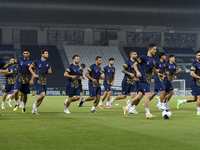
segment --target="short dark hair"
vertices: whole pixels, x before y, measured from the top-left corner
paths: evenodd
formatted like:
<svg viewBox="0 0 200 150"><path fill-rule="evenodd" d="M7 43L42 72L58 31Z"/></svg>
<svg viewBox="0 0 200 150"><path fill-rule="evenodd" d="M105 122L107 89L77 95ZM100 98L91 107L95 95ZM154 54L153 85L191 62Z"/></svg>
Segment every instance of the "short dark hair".
<svg viewBox="0 0 200 150"><path fill-rule="evenodd" d="M43 53L48 52L48 49L43 49L42 51L41 49L41 54L45 54Z"/></svg>
<svg viewBox="0 0 200 150"><path fill-rule="evenodd" d="M10 57L10 59L8 60L15 59L14 57Z"/></svg>
<svg viewBox="0 0 200 150"><path fill-rule="evenodd" d="M162 52L159 53L159 58L160 58L165 55L166 57L166 53Z"/></svg>
<svg viewBox="0 0 200 150"><path fill-rule="evenodd" d="M72 58L73 60L77 57L80 57L78 55L74 55Z"/></svg>
<svg viewBox="0 0 200 150"><path fill-rule="evenodd" d="M148 49L155 47L157 45L155 43L151 43L148 45Z"/></svg>
<svg viewBox="0 0 200 150"><path fill-rule="evenodd" d="M172 54L168 56L170 57L168 58L174 57L176 56Z"/></svg>
<svg viewBox="0 0 200 150"><path fill-rule="evenodd" d="M130 55L136 51L132 51L128 54Z"/></svg>
<svg viewBox="0 0 200 150"><path fill-rule="evenodd" d="M109 58L109 62L110 61L114 60L114 58Z"/></svg>
<svg viewBox="0 0 200 150"><path fill-rule="evenodd" d="M24 49L23 52L28 51L29 53L29 50L28 49Z"/></svg>
<svg viewBox="0 0 200 150"><path fill-rule="evenodd" d="M199 50L195 52L197 53L196 54L200 53L200 50Z"/></svg>
<svg viewBox="0 0 200 150"><path fill-rule="evenodd" d="M96 60L97 60L102 57L98 56L97 55Z"/></svg>
<svg viewBox="0 0 200 150"><path fill-rule="evenodd" d="M80 66L83 68L85 68L85 64L82 63Z"/></svg>

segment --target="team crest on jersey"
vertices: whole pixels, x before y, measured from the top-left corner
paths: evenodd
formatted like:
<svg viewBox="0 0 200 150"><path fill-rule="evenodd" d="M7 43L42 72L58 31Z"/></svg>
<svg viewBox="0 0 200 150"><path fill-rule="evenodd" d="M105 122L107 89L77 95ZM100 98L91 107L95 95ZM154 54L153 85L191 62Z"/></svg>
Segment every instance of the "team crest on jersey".
<svg viewBox="0 0 200 150"><path fill-rule="evenodd" d="M110 70L107 71L110 72Z"/></svg>
<svg viewBox="0 0 200 150"><path fill-rule="evenodd" d="M149 65L149 61L148 60L147 65Z"/></svg>
<svg viewBox="0 0 200 150"><path fill-rule="evenodd" d="M39 64L39 67L41 67L41 64Z"/></svg>
<svg viewBox="0 0 200 150"><path fill-rule="evenodd" d="M30 66L30 64L27 65Z"/></svg>
<svg viewBox="0 0 200 150"><path fill-rule="evenodd" d="M48 64L45 65L48 67Z"/></svg>
<svg viewBox="0 0 200 150"><path fill-rule="evenodd" d="M21 62L20 65L23 65L23 62Z"/></svg>
<svg viewBox="0 0 200 150"><path fill-rule="evenodd" d="M76 72L76 69L74 69L74 72Z"/></svg>

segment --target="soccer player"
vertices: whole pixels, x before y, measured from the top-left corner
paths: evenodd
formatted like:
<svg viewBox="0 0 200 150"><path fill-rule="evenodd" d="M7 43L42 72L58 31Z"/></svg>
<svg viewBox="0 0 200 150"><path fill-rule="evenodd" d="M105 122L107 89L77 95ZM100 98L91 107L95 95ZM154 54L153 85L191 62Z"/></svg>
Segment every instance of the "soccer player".
<svg viewBox="0 0 200 150"><path fill-rule="evenodd" d="M6 76L6 83L4 93L2 99L2 109L5 109L4 103L6 98L7 94L13 89L16 78L18 72L16 67L13 65L10 66L9 65L5 71L4 71L3 75ZM9 62L14 64L14 57L11 57L9 61ZM19 97L18 93L17 95L16 93L15 100L16 101L18 101ZM12 107L11 102L8 101L9 106Z"/></svg>
<svg viewBox="0 0 200 150"><path fill-rule="evenodd" d="M106 106L109 110L110 108L109 104L110 106L109 100L110 102L110 96L112 91L111 90L111 86L113 85L115 77L115 68L113 67L114 63L114 58L110 58L109 61L109 65L103 68L102 71L104 74L105 81L103 83L105 90L104 94L101 100L99 105L98 106L102 109L103 109L103 105L102 107L103 102L107 96L107 106Z"/></svg>
<svg viewBox="0 0 200 150"><path fill-rule="evenodd" d="M160 98L159 101L159 103L155 106L159 109L165 109L163 101L165 96L165 91L163 83L163 81L165 77L166 76L160 77L156 74L154 76L154 82L155 84L154 91L151 95L150 99L151 101L154 97L154 95L155 97L160 90L161 92ZM160 52L159 55L160 60L158 60L156 61L156 65L155 69L161 74L165 75L166 65L165 58L166 60L166 54L164 52Z"/></svg>
<svg viewBox="0 0 200 150"><path fill-rule="evenodd" d="M191 85L192 93L193 97L188 98L184 100L178 100L177 109L179 109L180 105L184 103L197 101L197 116L200 116L200 51L197 51L196 54L196 58L197 60L191 65L191 69L190 74L192 78L191 81Z"/></svg>
<svg viewBox="0 0 200 150"><path fill-rule="evenodd" d="M95 109L98 104L100 99L101 93L100 81L99 80L103 79L104 81L104 77L101 77L102 72L100 67L98 66L100 66L102 62L102 58L99 56L97 56L96 59L96 64L91 65L88 69L88 70L85 75L89 80L89 87L90 97L86 98L87 99L82 99L79 103L79 107L86 101L90 101L95 100L94 103L94 104L91 110L91 113L96 113Z"/></svg>
<svg viewBox="0 0 200 150"><path fill-rule="evenodd" d="M52 72L51 67L51 63L47 60L49 56L48 51L47 49L43 49L42 51L41 49L41 59L37 60L36 60L30 65L29 70L34 78L34 84L38 92L39 97L38 95L37 99L33 105L32 114L38 114L37 111L38 108L41 104L46 94L47 86L46 88L47 82L47 74L51 74ZM35 71L33 70L34 68L35 70Z"/></svg>
<svg viewBox="0 0 200 150"><path fill-rule="evenodd" d="M172 81L177 78L175 75L176 74L180 73L181 71L180 67L178 70L176 65L175 62L175 55L169 55L169 61L170 62L166 63L166 70L167 78L166 76L163 82L164 87L165 89L165 93L166 98L165 109L169 109L168 103L174 93L174 89L172 85ZM168 93L168 96L166 96L167 95Z"/></svg>
<svg viewBox="0 0 200 150"><path fill-rule="evenodd" d="M78 80L80 92L80 96L79 103L81 101L82 97L82 79L85 79L85 77L83 77L83 71L85 68L85 64L81 64L79 70L79 75L77 76L79 76Z"/></svg>
<svg viewBox="0 0 200 150"><path fill-rule="evenodd" d="M29 59L30 53L28 49L25 49L23 52L23 58L21 58L15 59L15 61L14 63L19 65L18 69L18 73L16 81L14 85L13 92L13 93L10 98L9 101L13 99L20 90L23 103L22 101L22 113L25 113L25 107L27 100L27 94L31 93L30 92L29 85L30 82L30 85L33 85L33 77L29 82L30 74L29 67L32 63L33 61ZM18 102L17 100L14 108L13 111L17 111L18 106Z"/></svg>
<svg viewBox="0 0 200 150"><path fill-rule="evenodd" d="M67 80L66 93L68 96L68 97L65 101L64 103L66 107L64 111L64 113L70 114L70 113L69 109L68 109L71 103L71 102L76 101L80 99L80 92L78 80L79 76L79 65L78 67L79 60L79 56L77 55L75 55L71 58L73 59L73 63L70 65L69 65L64 74L65 77L67 77Z"/></svg>
<svg viewBox="0 0 200 150"><path fill-rule="evenodd" d="M129 110L133 105L138 103L138 101L140 101L144 95L144 94L146 95L145 100L145 104L146 118L150 118L151 119L156 117L150 113L149 106L149 101L151 96L150 87L151 80L152 76L152 73L155 71L155 75L156 73L161 77L163 77L163 75L157 72L155 69L155 61L154 56L156 52L156 44L152 43L148 45L148 50L147 55L141 55L134 64L133 66L136 72L137 77L139 77L139 92L137 96L135 98L131 99L131 101L128 105L123 107L124 111L124 115L126 119L127 115L127 113ZM138 64L140 64L140 72L138 69Z"/></svg>
<svg viewBox="0 0 200 150"><path fill-rule="evenodd" d="M131 99L135 97L136 95L136 93L135 80L137 83L138 79L139 78L135 78L135 71L133 67L133 65L136 61L137 57L137 53L135 51L131 51L130 54L130 59L127 61L125 63L122 68L121 72L124 73L124 77L122 81L122 95L118 95L117 97L111 99L110 102L110 106L112 105L115 100L125 99L126 98L128 93L130 93L131 97ZM138 113L135 109L135 108L137 104L133 106L134 109L132 109L128 112L131 113L136 114ZM129 112L132 110L133 110L133 112Z"/></svg>

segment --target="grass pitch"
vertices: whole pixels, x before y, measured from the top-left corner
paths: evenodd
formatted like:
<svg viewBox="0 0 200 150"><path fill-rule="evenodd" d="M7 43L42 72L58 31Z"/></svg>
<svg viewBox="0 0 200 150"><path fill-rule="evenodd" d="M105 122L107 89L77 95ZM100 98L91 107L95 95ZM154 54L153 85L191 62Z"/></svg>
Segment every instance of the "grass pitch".
<svg viewBox="0 0 200 150"><path fill-rule="evenodd" d="M95 110L99 113L94 114L90 113L93 102L85 102L83 108L78 108L77 106L78 102L71 103L70 110L71 114L67 114L63 113L65 107L63 104L65 97L59 96L47 96L38 110L39 115L35 115L31 114L32 106L36 98L29 96L26 108L26 114L21 114L21 109L18 109L17 112L13 112L11 108L5 103L6 110L1 110L0 125L0 150L14 149L27 150L37 149L38 150L50 149L61 150L99 150L111 150L109 149L120 150L132 149L139 150L155 150L168 149L172 150L199 149L200 147L198 141L200 134L199 126L200 122L200 117L196 117L196 103L189 103L181 105L180 109L178 111L176 108L177 99L181 98L183 99L186 97L173 97L169 103L169 106L172 112L172 118L167 120L163 119L161 115L162 112L156 108L157 101L153 99L150 103L150 110L152 114L156 115L156 119L146 119L144 107L143 105L144 99L142 99L136 110L140 113L136 115L128 115L128 118L124 118L122 108L125 104L125 100L115 101L111 109L109 110L105 108L106 102L103 103L104 108L102 111L98 106ZM14 101L12 103L14 106ZM115 105L117 103L120 105Z"/></svg>

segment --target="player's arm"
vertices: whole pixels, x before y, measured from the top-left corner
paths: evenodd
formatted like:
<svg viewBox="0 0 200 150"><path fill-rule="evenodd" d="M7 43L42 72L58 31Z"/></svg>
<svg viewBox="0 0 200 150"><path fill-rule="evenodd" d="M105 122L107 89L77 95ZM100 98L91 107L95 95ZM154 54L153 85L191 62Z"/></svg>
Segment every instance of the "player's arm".
<svg viewBox="0 0 200 150"><path fill-rule="evenodd" d="M13 73L13 70L9 71L8 68L5 70L3 70L3 76L6 76Z"/></svg>
<svg viewBox="0 0 200 150"><path fill-rule="evenodd" d="M133 65L134 69L136 73L137 78L138 77L142 77L141 73L139 71L138 66L138 62L135 62Z"/></svg>
<svg viewBox="0 0 200 150"><path fill-rule="evenodd" d="M29 82L30 85L34 85L34 76L32 74L31 79ZM34 68L34 73L36 73L36 70Z"/></svg>
<svg viewBox="0 0 200 150"><path fill-rule="evenodd" d="M121 72L126 74L132 77L133 78L134 78L134 74L126 71L123 65L123 69L122 67ZM126 65L127 65L127 64L126 63Z"/></svg>
<svg viewBox="0 0 200 150"><path fill-rule="evenodd" d="M178 71L176 68L175 73L177 74L181 72L182 71L181 68L178 68Z"/></svg>
<svg viewBox="0 0 200 150"><path fill-rule="evenodd" d="M90 73L88 70L85 75L87 78L93 82L96 82L96 79L94 79L89 75Z"/></svg>
<svg viewBox="0 0 200 150"><path fill-rule="evenodd" d="M114 73L112 81L110 85L112 86L114 83L115 75Z"/></svg>
<svg viewBox="0 0 200 150"><path fill-rule="evenodd" d="M31 72L32 76L32 77L37 78L39 77L34 71L33 69L35 68L35 63L33 62L29 67L29 71Z"/></svg>
<svg viewBox="0 0 200 150"><path fill-rule="evenodd" d="M192 78L200 79L200 76L196 75L195 71L190 71L190 76L194 77Z"/></svg>
<svg viewBox="0 0 200 150"><path fill-rule="evenodd" d="M75 79L76 78L78 77L75 75L70 75L67 71L64 73L64 77L71 78Z"/></svg>
<svg viewBox="0 0 200 150"><path fill-rule="evenodd" d="M51 66L48 70L48 74L52 74L52 71Z"/></svg>

